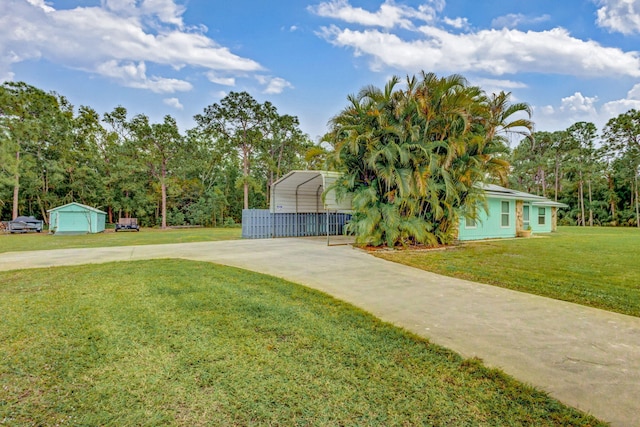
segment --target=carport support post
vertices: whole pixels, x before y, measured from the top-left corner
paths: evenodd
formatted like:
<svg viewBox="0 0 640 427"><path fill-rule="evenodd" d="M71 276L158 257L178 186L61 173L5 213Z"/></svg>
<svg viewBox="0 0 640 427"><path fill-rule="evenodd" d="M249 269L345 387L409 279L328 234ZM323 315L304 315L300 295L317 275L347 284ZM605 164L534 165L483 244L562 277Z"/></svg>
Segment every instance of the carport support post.
<svg viewBox="0 0 640 427"><path fill-rule="evenodd" d="M325 207L326 220L327 234L327 246L330 246L330 233L329 228L330 224L329 217L329 212L327 208Z"/></svg>
<svg viewBox="0 0 640 427"><path fill-rule="evenodd" d="M272 207L273 211L271 214L272 221L271 222L271 237L274 238L276 237L275 233L276 223L276 217L277 207L275 197L275 191L273 188L273 192L271 198Z"/></svg>

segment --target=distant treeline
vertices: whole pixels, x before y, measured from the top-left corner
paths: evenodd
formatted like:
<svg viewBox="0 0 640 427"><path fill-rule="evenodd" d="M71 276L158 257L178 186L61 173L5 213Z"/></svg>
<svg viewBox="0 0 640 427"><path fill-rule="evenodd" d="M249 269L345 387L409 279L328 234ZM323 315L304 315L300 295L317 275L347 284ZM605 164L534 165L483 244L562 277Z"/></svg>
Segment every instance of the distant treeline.
<svg viewBox="0 0 640 427"><path fill-rule="evenodd" d="M232 92L219 102L206 107L195 118L195 128L180 131L175 120L169 115L160 123L152 123L144 113L130 117L123 106L101 115L89 106L73 107L63 95L46 92L22 82L6 82L0 88L0 219L7 220L19 215L32 215L48 221L47 210L74 201L107 211L109 223L121 217L137 217L144 226L193 225L218 226L239 223L243 207L263 208L268 206L271 183L293 169L325 168L327 156L332 150L332 137L326 137L324 145L312 141L300 129L297 117L280 114L270 102L259 103L246 92ZM592 123L581 122L558 132L537 132L525 138L512 150L505 146L503 159L510 163L509 186L569 204L569 208L559 210L559 224L640 226L638 183L640 164L640 112L632 110L610 120L600 133Z"/></svg>
<svg viewBox="0 0 640 427"><path fill-rule="evenodd" d="M46 92L22 82L8 82L0 86L0 219L5 220L21 215L32 215L48 221L47 210L74 201L95 207L108 213L108 222L116 222L121 217L137 217L144 226L160 226L190 224L218 226L240 222L243 207L265 207L268 203L270 185L290 170L318 166L324 151L300 131L297 117L280 114L270 102L259 103L247 93L231 93L219 103L208 106L196 118L196 127L181 132L172 116L165 116L161 123L152 123L144 113L130 118L125 108L118 107L102 116L91 107L81 106L77 110L60 94Z"/></svg>
<svg viewBox="0 0 640 427"><path fill-rule="evenodd" d="M631 110L608 121L600 133L592 122L579 122L562 131L550 132L535 132L532 139L525 139L511 152L510 161L512 167L510 182L512 187L542 195L567 204L570 208L559 210L559 225L607 225L640 226L640 208L638 198L638 187L640 156L640 112Z"/></svg>

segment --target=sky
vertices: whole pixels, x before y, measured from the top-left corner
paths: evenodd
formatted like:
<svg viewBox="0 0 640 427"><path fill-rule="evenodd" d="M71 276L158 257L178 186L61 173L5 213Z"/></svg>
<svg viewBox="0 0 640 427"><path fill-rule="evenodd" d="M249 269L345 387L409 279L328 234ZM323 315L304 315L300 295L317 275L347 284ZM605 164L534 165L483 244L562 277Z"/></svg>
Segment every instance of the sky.
<svg viewBox="0 0 640 427"><path fill-rule="evenodd" d="M513 102L527 102L532 108L537 131L563 130L577 121L592 121L601 129L607 120L640 105L640 0L465 0L315 0L0 0L0 81L20 81L66 96L74 106L86 105L103 114L121 105L132 115L143 113L159 123L166 114L174 116L183 131L196 125L192 117L233 91L247 91L260 102L271 101L280 113L298 116L303 131L316 141L327 131L327 122L347 105L347 96L370 84L381 87L395 74L403 79L426 71L441 75L460 74L489 93L500 91L511 92Z"/></svg>

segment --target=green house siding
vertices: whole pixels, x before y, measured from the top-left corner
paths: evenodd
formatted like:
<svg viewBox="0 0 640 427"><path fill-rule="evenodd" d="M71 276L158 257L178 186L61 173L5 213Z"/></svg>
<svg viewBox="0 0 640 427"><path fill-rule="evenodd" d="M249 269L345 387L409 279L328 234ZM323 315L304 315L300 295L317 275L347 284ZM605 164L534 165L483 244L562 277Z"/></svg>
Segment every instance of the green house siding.
<svg viewBox="0 0 640 427"><path fill-rule="evenodd" d="M531 218L530 223L531 229L533 233L550 233L552 230L552 223L551 212L552 208L548 206L543 207L537 206L531 206Z"/></svg>
<svg viewBox="0 0 640 427"><path fill-rule="evenodd" d="M106 222L106 213L91 207L75 203L70 204L55 208L50 210L50 231L59 234L71 234L96 233L104 231Z"/></svg>
<svg viewBox="0 0 640 427"><path fill-rule="evenodd" d="M516 217L515 200L502 199L496 198L488 198L488 215L482 207L478 207L478 218L474 223L462 218L460 219L458 240L475 240L491 238L507 238L516 236Z"/></svg>

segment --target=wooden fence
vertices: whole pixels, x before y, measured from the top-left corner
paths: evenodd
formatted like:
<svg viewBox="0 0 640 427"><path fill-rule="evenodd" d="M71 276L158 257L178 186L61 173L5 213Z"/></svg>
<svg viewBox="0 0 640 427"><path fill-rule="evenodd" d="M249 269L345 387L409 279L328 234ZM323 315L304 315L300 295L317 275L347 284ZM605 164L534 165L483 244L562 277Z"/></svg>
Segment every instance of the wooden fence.
<svg viewBox="0 0 640 427"><path fill-rule="evenodd" d="M327 213L272 213L267 209L244 209L242 216L242 238L253 239L280 237L292 237L323 236L327 236ZM351 217L351 214L341 213L328 213L329 235L343 235L344 227Z"/></svg>

